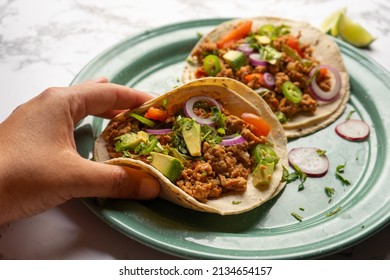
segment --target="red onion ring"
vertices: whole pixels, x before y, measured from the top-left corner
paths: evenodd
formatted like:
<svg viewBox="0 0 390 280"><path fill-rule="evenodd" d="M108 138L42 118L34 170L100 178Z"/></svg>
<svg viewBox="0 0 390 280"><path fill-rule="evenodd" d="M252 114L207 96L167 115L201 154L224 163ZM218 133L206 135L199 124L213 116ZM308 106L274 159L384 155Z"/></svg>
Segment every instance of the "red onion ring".
<svg viewBox="0 0 390 280"><path fill-rule="evenodd" d="M220 145L224 146L228 146L242 144L246 142L246 139L241 135L236 136L232 135L228 135L230 136L226 136L222 137L222 141L221 141Z"/></svg>
<svg viewBox="0 0 390 280"><path fill-rule="evenodd" d="M265 83L267 86L267 87L272 88L275 86L275 78L271 73L267 72L263 74L263 78Z"/></svg>
<svg viewBox="0 0 390 280"><path fill-rule="evenodd" d="M252 47L251 48L249 44L245 43L241 44L240 44L238 48L238 50L242 52L246 55L250 55L251 54L255 51L254 50Z"/></svg>
<svg viewBox="0 0 390 280"><path fill-rule="evenodd" d="M267 66L267 61L261 59L261 57L259 53L253 53L249 55L249 60L251 64L251 65L256 66Z"/></svg>
<svg viewBox="0 0 390 280"><path fill-rule="evenodd" d="M159 135L166 134L172 132L172 129L168 128L164 129L147 129L144 131L150 134Z"/></svg>
<svg viewBox="0 0 390 280"><path fill-rule="evenodd" d="M214 105L220 110L220 106L216 100L207 96L194 96L187 100L184 107L184 114L189 118L194 119L197 123L207 125L211 125L215 124L211 117L209 118L202 118L196 115L193 110L194 104L199 101L204 100L211 102Z"/></svg>
<svg viewBox="0 0 390 280"><path fill-rule="evenodd" d="M333 74L334 78L334 84L331 90L329 91L323 91L319 86L316 81L316 77L311 78L314 73L315 75L315 68L312 69L309 74L309 79L312 79L309 86L310 90L311 93L314 98L321 101L330 102L334 101L338 98L340 94L341 84L341 78L340 74L337 69L334 68L328 65L321 65L317 68L319 69L323 69L324 68L328 70Z"/></svg>

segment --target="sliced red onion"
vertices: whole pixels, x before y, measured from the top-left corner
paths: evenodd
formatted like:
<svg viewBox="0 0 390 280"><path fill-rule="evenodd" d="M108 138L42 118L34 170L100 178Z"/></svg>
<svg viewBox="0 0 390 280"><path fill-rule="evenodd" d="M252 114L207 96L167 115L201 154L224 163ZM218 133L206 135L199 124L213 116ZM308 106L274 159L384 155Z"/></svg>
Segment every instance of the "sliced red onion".
<svg viewBox="0 0 390 280"><path fill-rule="evenodd" d="M267 66L267 61L261 59L261 57L259 53L253 53L249 55L249 58L251 65L256 66Z"/></svg>
<svg viewBox="0 0 390 280"><path fill-rule="evenodd" d="M255 51L254 50L252 47L251 48L249 44L245 43L241 44L240 44L238 48L238 50L242 52L246 55L250 55L251 54Z"/></svg>
<svg viewBox="0 0 390 280"><path fill-rule="evenodd" d="M193 108L195 103L203 100L211 102L214 105L220 110L220 106L216 100L207 96L194 96L187 100L184 107L184 114L189 118L194 119L197 123L202 124L208 125L212 125L215 123L214 122L211 117L209 118L204 118L197 116L194 112Z"/></svg>
<svg viewBox="0 0 390 280"><path fill-rule="evenodd" d="M338 124L335 129L336 133L343 138L352 141L363 141L368 138L368 137L370 133L370 129L369 125L365 122L361 120L354 119L350 119Z"/></svg>
<svg viewBox="0 0 390 280"><path fill-rule="evenodd" d="M315 75L315 68L312 69L309 74L309 79L310 77L311 79L310 85L310 89L312 96L316 99L321 101L330 102L334 101L339 97L341 86L341 78L340 74L337 69L334 68L328 65L321 65L317 68L319 69L323 69L324 68L331 72L332 72L334 79L334 84L330 91L323 91L318 85L316 81L316 77L315 77L311 78L314 73Z"/></svg>
<svg viewBox="0 0 390 280"><path fill-rule="evenodd" d="M239 135L235 136L236 135L228 135L230 136L226 136L222 137L222 141L221 141L220 145L224 146L228 146L242 144L246 142L246 140L243 136Z"/></svg>
<svg viewBox="0 0 390 280"><path fill-rule="evenodd" d="M326 155L318 153L319 148L311 147L302 147L298 148L292 148L288 154L288 159L290 164L298 166L307 176L316 177L324 176L327 172L329 168L329 161Z"/></svg>
<svg viewBox="0 0 390 280"><path fill-rule="evenodd" d="M263 78L265 83L267 86L267 87L272 88L275 86L275 78L271 73L267 72L263 74Z"/></svg>
<svg viewBox="0 0 390 280"><path fill-rule="evenodd" d="M153 134L158 135L167 134L173 131L171 130L173 129L168 128L166 129L147 129L144 131L150 134Z"/></svg>

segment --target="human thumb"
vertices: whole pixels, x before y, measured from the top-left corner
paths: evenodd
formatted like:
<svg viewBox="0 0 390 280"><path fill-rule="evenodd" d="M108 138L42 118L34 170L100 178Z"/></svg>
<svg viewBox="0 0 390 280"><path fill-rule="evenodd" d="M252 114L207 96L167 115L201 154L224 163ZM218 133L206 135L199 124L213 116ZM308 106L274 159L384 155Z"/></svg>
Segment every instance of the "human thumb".
<svg viewBox="0 0 390 280"><path fill-rule="evenodd" d="M73 185L78 185L78 187L73 190L73 197L100 197L123 198L143 200L152 199L158 196L160 189L160 184L154 177L146 172L132 168L95 162L83 159L83 164L77 166L78 172L81 175L77 177L78 183Z"/></svg>

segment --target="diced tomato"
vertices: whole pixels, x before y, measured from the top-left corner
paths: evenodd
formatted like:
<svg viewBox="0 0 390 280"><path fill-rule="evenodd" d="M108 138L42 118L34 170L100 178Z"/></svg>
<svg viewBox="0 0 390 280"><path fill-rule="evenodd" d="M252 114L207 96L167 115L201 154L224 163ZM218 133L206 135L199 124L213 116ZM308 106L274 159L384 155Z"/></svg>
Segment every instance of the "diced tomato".
<svg viewBox="0 0 390 280"><path fill-rule="evenodd" d="M297 51L297 52L303 59L304 55L300 47L300 44L298 39L292 36L289 36L286 43L287 43L288 46L296 51Z"/></svg>
<svg viewBox="0 0 390 280"><path fill-rule="evenodd" d="M251 113L244 113L241 115L241 119L248 123L252 125L254 129L253 132L255 135L259 137L268 135L271 129L270 125L266 122L263 118Z"/></svg>
<svg viewBox="0 0 390 280"><path fill-rule="evenodd" d="M162 122L166 120L167 116L167 112L164 110L158 108L152 107L150 107L144 116L145 118L155 120L162 121Z"/></svg>
<svg viewBox="0 0 390 280"><path fill-rule="evenodd" d="M255 79L257 79L257 81L261 84L263 84L264 83L263 78L263 74L261 73L253 73L245 75L245 77L244 77L247 82L249 82Z"/></svg>
<svg viewBox="0 0 390 280"><path fill-rule="evenodd" d="M244 21L236 27L229 32L217 42L217 47L221 49L227 48L230 45L234 42L247 36L248 36L251 31L252 25L252 21Z"/></svg>
<svg viewBox="0 0 390 280"><path fill-rule="evenodd" d="M319 70L319 74L321 78L325 78L327 74L327 68L322 68Z"/></svg>
<svg viewBox="0 0 390 280"><path fill-rule="evenodd" d="M195 72L195 74L194 72L195 78L199 79L197 78L207 77L208 75L203 67L198 67Z"/></svg>

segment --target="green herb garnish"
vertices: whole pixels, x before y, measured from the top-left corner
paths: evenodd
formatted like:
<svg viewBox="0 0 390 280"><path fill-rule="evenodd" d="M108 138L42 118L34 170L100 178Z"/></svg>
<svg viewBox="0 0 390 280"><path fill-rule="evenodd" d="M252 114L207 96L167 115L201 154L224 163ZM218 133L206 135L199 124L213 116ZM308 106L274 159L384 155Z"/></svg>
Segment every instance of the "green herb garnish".
<svg viewBox="0 0 390 280"><path fill-rule="evenodd" d="M290 183L298 179L300 179L300 183L301 182L298 187L298 191L302 191L304 188L304 182L305 182L307 178L307 174L302 171L297 165L293 165L293 167L295 170L295 172L291 173L283 166L283 169L282 182Z"/></svg>
<svg viewBox="0 0 390 280"><path fill-rule="evenodd" d="M294 164L293 167L298 175L299 178L301 182L299 186L298 187L298 191L300 191L304 189L304 182L305 182L307 178L307 174L302 171L298 166Z"/></svg>
<svg viewBox="0 0 390 280"><path fill-rule="evenodd" d="M167 99L163 99L162 102L162 106L165 110L167 103Z"/></svg>
<svg viewBox="0 0 390 280"><path fill-rule="evenodd" d="M212 107L211 110L212 115L212 119L217 125L217 129L218 133L223 134L224 136L225 132L225 126L226 116L216 107Z"/></svg>
<svg viewBox="0 0 390 280"><path fill-rule="evenodd" d="M298 214L294 212L289 213L297 220L300 222L304 221L303 220L303 217Z"/></svg>
<svg viewBox="0 0 390 280"><path fill-rule="evenodd" d="M342 209L340 205L339 207L338 207L334 210L327 213L326 212L326 217L330 217L336 214Z"/></svg>
<svg viewBox="0 0 390 280"><path fill-rule="evenodd" d="M283 166L283 169L282 182L286 182L287 184L292 182L298 179L299 177L299 176L296 172L292 173L289 172L288 169Z"/></svg>
<svg viewBox="0 0 390 280"><path fill-rule="evenodd" d="M268 62L273 65L277 63L282 56L282 53L278 51L274 48L270 46L260 47L260 54L262 59Z"/></svg>
<svg viewBox="0 0 390 280"><path fill-rule="evenodd" d="M241 203L241 201L232 201L233 206L234 205L237 205Z"/></svg>
<svg viewBox="0 0 390 280"><path fill-rule="evenodd" d="M136 119L140 122L150 127L154 127L155 123L151 120L144 117L135 113L131 112L129 115L132 117Z"/></svg>
<svg viewBox="0 0 390 280"><path fill-rule="evenodd" d="M316 78L317 74L318 76L319 71L319 67L318 65L313 69L315 69L313 75L312 74L306 83L306 86L309 86L313 79Z"/></svg>
<svg viewBox="0 0 390 280"><path fill-rule="evenodd" d="M344 173L344 169L346 165L346 163L342 165L338 165L336 169L336 172L335 177L342 182L343 185L349 185L351 184L350 181L345 178L340 174L343 174Z"/></svg>
<svg viewBox="0 0 390 280"><path fill-rule="evenodd" d="M347 120L349 120L354 112L356 111L354 110L352 110L347 114L346 119Z"/></svg>
<svg viewBox="0 0 390 280"><path fill-rule="evenodd" d="M283 45L282 48L285 53L290 57L297 61L302 62L302 59L296 50L293 49L287 45Z"/></svg>
<svg viewBox="0 0 390 280"><path fill-rule="evenodd" d="M275 114L280 123L284 124L285 123L288 121L286 116L283 112L279 111L277 112L275 112Z"/></svg>
<svg viewBox="0 0 390 280"><path fill-rule="evenodd" d="M325 156L326 154L326 150L317 149L316 152L319 156Z"/></svg>
<svg viewBox="0 0 390 280"><path fill-rule="evenodd" d="M335 189L330 187L325 187L325 191L326 195L330 198L328 202L329 204L332 200L332 196L334 195L335 191Z"/></svg>

